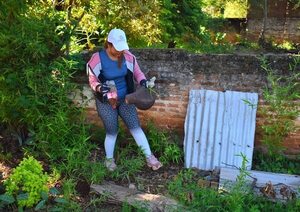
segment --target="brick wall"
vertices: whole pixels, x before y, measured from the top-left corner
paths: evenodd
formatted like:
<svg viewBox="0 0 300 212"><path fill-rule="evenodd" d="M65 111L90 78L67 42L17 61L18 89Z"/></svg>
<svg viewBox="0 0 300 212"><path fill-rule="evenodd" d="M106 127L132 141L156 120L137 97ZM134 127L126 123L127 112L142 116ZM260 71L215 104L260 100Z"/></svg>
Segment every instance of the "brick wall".
<svg viewBox="0 0 300 212"><path fill-rule="evenodd" d="M300 43L300 18L288 18L284 19L280 18L268 18L266 22L266 29L265 34L266 38L279 42L288 41L296 43ZM248 19L247 24L247 30L246 37L251 40L258 40L259 37L263 27L263 20L261 19Z"/></svg>
<svg viewBox="0 0 300 212"><path fill-rule="evenodd" d="M291 41L295 43L300 43L300 7L297 7L294 3L289 0L273 0L268 2L267 11L267 16L266 29L265 36L275 41L281 42L285 40ZM253 40L257 40L260 34L263 27L263 19L264 15L263 6L263 1L260 2L260 4L255 0L249 0L250 6L249 11L247 17L247 37Z"/></svg>
<svg viewBox="0 0 300 212"><path fill-rule="evenodd" d="M183 140L184 128L184 123L188 101L188 93L190 89L205 89L223 91L227 90L249 92L257 92L260 96L260 103L263 102L261 95L264 89L267 84L265 72L261 69L259 61L259 55L249 54L240 55L230 54L220 54L216 55L194 54L179 50L169 50L149 49L145 50L139 49L131 50L137 57L140 67L148 77L156 76L156 91L159 95L157 100L152 108L146 111L139 111L140 118L144 126L147 121L152 119L157 126L163 128L177 131ZM78 91L76 100L83 100L86 104L88 121L101 125L101 123L97 115L93 98L87 83L87 78L82 70L82 75L75 79L81 86L84 94L80 96ZM284 75L288 75L288 64L293 60L292 55L278 55L269 54L264 55L270 63L270 66L279 74ZM300 153L300 145L299 136L300 132L297 132L294 141L286 142L291 150L295 151ZM259 146L259 135L256 135L256 142ZM82 99L83 95L86 98Z"/></svg>

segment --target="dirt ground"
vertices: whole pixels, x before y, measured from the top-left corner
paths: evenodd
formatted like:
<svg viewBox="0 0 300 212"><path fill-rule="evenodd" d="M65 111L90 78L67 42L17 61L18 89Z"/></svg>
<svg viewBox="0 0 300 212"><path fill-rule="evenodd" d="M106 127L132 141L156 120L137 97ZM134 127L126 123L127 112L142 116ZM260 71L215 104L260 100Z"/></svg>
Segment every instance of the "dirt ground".
<svg viewBox="0 0 300 212"><path fill-rule="evenodd" d="M115 184L126 188L135 189L141 192L152 194L157 194L166 196L170 197L167 189L169 182L173 181L176 176L184 169L184 165L182 161L181 163L177 164L164 165L163 167L156 171L154 171L145 165L144 169L136 174L134 178L129 183L128 180L123 180L105 179L105 180ZM196 174L194 178L196 182L200 179L207 179L207 181L214 182L217 186L219 179L219 173L211 171L207 171L195 169L193 170ZM121 211L122 206L118 203L108 201L100 205L101 211L105 209L109 209L109 211ZM81 196L90 200L100 195L93 193L91 190L88 194L83 190L87 190L87 184L81 187L82 188L76 191L80 192L84 192L88 195L81 195ZM94 158L104 158L104 150L100 148L94 152ZM92 210L96 209L91 206L88 208Z"/></svg>

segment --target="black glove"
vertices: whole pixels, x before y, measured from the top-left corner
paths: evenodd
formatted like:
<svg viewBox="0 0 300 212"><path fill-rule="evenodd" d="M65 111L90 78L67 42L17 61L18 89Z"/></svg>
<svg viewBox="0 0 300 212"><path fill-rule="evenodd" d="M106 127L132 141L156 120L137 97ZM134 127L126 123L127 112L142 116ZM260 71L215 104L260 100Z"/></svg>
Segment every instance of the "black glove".
<svg viewBox="0 0 300 212"><path fill-rule="evenodd" d="M105 83L104 83L101 85L100 86L99 90L97 89L100 94L101 94L100 97L101 99L106 100L107 100L107 94L110 90L110 87Z"/></svg>
<svg viewBox="0 0 300 212"><path fill-rule="evenodd" d="M100 94L95 96L99 96L97 97L102 100L99 101L107 101L108 97L107 98L107 94L110 90L110 88L107 84L103 83L105 84L100 85L100 88L96 90L99 91L96 93Z"/></svg>
<svg viewBox="0 0 300 212"><path fill-rule="evenodd" d="M144 79L140 81L140 85L146 88L148 88L148 80Z"/></svg>
<svg viewBox="0 0 300 212"><path fill-rule="evenodd" d="M107 94L110 90L110 89L109 85L108 87L105 83L101 85L99 91L100 89L100 92L103 96Z"/></svg>
<svg viewBox="0 0 300 212"><path fill-rule="evenodd" d="M100 85L101 84L97 85L95 94L96 98L100 100L102 102L108 101L106 100L108 99L107 95L110 90L110 87L105 83L102 84Z"/></svg>

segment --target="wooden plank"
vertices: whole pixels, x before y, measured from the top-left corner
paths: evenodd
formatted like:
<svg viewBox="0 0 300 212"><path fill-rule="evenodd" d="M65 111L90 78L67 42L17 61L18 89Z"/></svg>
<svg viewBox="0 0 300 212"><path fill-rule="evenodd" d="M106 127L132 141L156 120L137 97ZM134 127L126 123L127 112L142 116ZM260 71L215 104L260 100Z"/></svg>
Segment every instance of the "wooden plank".
<svg viewBox="0 0 300 212"><path fill-rule="evenodd" d="M100 194L108 197L112 201L118 203L126 202L131 205L138 208L156 212L161 211L174 211L174 209L183 208L175 200L164 196L146 193L141 192L137 190L124 187L109 182L105 182L100 185L92 184L91 189Z"/></svg>
<svg viewBox="0 0 300 212"><path fill-rule="evenodd" d="M253 189L256 194L265 196L271 199L283 201L300 197L300 191L299 193L300 183L300 176L296 175L292 175L275 173L259 171L249 170L251 171L247 171L250 175L246 177L247 185ZM240 175L240 170L226 167L222 167L220 171L220 178L219 189L222 190L230 191L230 188L234 185L237 180L237 176Z"/></svg>

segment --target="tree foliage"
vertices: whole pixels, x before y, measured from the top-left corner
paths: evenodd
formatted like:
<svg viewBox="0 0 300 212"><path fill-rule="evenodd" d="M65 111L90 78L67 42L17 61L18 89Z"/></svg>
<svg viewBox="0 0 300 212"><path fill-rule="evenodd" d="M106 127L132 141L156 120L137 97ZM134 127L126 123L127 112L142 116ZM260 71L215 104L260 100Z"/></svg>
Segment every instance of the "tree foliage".
<svg viewBox="0 0 300 212"><path fill-rule="evenodd" d="M92 12L98 18L101 29L102 27L102 32L105 36L110 29L115 27L124 29L127 33L130 44L146 43L147 44L158 42L161 31L159 27L159 16L160 6L159 1L155 0L148 1L146 0L133 1L133 0L128 1L114 0L105 0L97 3Z"/></svg>
<svg viewBox="0 0 300 212"><path fill-rule="evenodd" d="M48 8L43 8L43 4L37 4L26 1L21 1L14 0L6 2L2 1L0 4L1 11L0 16L0 50L1 48L0 57L1 70L0 79L0 116L3 122L11 126L15 126L22 125L26 120L26 116L32 108L32 98L36 98L35 94L39 91L40 93L47 92L43 86L43 80L48 75L45 71L51 60L59 54L62 43L56 31L57 25L60 21L60 17L52 15Z"/></svg>
<svg viewBox="0 0 300 212"><path fill-rule="evenodd" d="M64 162L60 163L69 168L71 172L64 172L68 175L74 172L73 170L78 163L69 165L71 159L82 162L87 157L89 149L84 141L86 141L88 137L85 124L81 119L82 115L78 109L69 98L70 93L76 88L74 83L71 82L72 76L77 63L65 56L63 50L67 41L66 37L67 31L63 27L66 22L63 13L55 11L57 10L46 2L42 1L11 0L9 3L4 2L0 2L1 13L0 14L0 47L1 51L0 56L0 114L1 124L5 124L8 128L12 132L23 140L20 144L26 143L29 139L39 155L51 162L60 159ZM74 151L80 152L74 156ZM73 159L79 157L80 159Z"/></svg>
<svg viewBox="0 0 300 212"><path fill-rule="evenodd" d="M205 4L204 11L205 11L215 17L218 17L223 16L229 18L245 18L247 14L248 4L249 4L248 0L203 0L204 6Z"/></svg>
<svg viewBox="0 0 300 212"><path fill-rule="evenodd" d="M183 41L184 37L190 37L193 35L199 35L200 31L200 25L204 25L206 18L204 14L201 9L202 6L201 1L195 0L188 1L186 0L182 1L174 0L162 0L162 10L160 18L161 22L161 26L164 31L162 40L165 42L173 41L171 40Z"/></svg>
<svg viewBox="0 0 300 212"><path fill-rule="evenodd" d="M128 36L129 42L132 47L146 46L154 43L175 41L181 45L185 43L212 45L219 37L210 35L208 18L202 11L202 2L197 0L153 0L149 1L143 0L136 1L106 0L68 0L64 1L58 0L39 0L35 1L25 0L0 1L0 49L0 60L1 68L0 83L1 93L0 106L0 116L3 122L14 128L25 125L34 125L44 113L50 112L46 105L56 104L63 93L68 93L72 86L66 83L71 76L72 65L64 60L65 56L79 52L83 49L91 49L102 44L109 30L116 27L124 29ZM56 95L50 94L53 90ZM58 66L61 70L56 70ZM62 92L58 96L57 92ZM35 115L40 112L40 116Z"/></svg>

